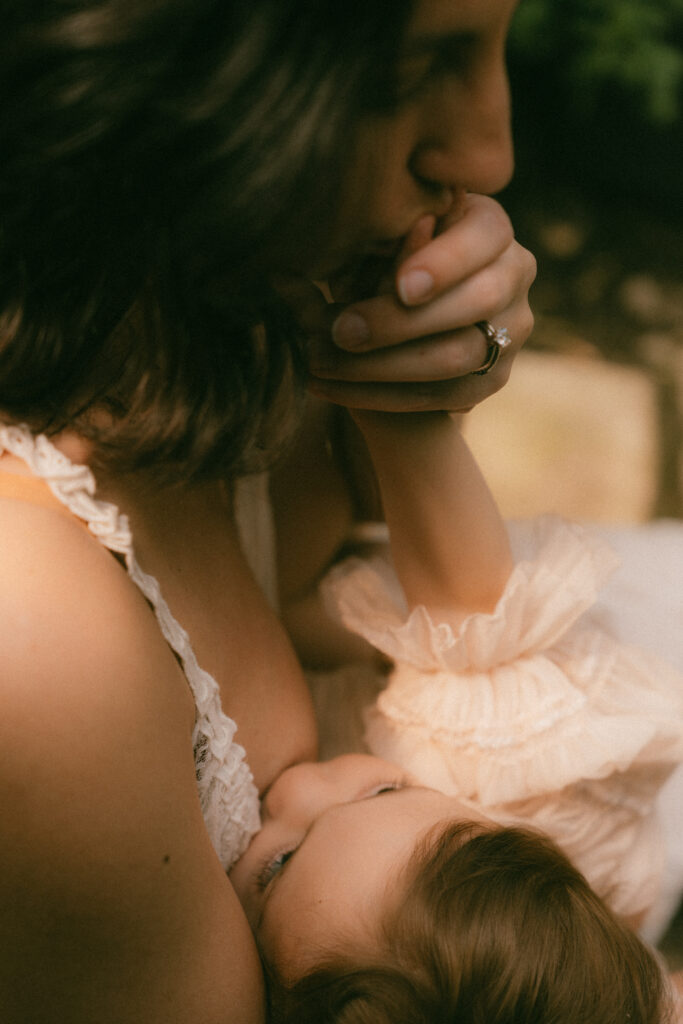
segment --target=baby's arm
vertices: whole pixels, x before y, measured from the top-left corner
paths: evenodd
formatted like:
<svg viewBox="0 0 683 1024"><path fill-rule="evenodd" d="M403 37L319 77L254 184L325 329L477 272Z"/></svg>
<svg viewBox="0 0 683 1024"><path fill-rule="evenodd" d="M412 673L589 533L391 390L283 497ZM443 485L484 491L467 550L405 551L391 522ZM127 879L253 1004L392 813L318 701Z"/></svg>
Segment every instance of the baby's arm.
<svg viewBox="0 0 683 1024"><path fill-rule="evenodd" d="M512 570L512 560L506 531L500 513L481 473L461 434L459 418L440 412L395 414L354 411L353 415L367 443L379 482L386 519L390 530L393 560L409 605L425 604L434 612L447 612L450 622L475 611L492 611Z"/></svg>

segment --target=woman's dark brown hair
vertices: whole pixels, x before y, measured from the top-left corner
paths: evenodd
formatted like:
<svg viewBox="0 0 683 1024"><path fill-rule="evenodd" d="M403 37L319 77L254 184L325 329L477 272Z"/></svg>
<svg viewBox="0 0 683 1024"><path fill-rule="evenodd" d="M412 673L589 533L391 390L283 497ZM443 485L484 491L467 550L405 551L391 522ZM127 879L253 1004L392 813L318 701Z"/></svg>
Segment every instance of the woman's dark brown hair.
<svg viewBox="0 0 683 1024"><path fill-rule="evenodd" d="M3 5L0 39L0 416L52 433L70 424L99 442L101 456L122 465L164 465L185 476L235 471L259 455L269 434L268 421L285 415L276 398L283 382L302 378L301 355L294 325L269 282L291 248L319 245L332 218L352 129L370 97L379 100L387 83L377 73L391 69L411 0L394 0L389 14L382 0L55 0L11 0ZM95 420L88 412L94 405L112 415Z"/></svg>
<svg viewBox="0 0 683 1024"><path fill-rule="evenodd" d="M379 946L374 963L360 963L342 949L288 989L273 975L270 986L271 1024L475 1024L662 1024L667 1020L668 1002L664 979L656 959L635 934L617 919L551 841L521 828L484 828L478 824L456 823L429 835L402 878L407 890L402 904L382 921Z"/></svg>

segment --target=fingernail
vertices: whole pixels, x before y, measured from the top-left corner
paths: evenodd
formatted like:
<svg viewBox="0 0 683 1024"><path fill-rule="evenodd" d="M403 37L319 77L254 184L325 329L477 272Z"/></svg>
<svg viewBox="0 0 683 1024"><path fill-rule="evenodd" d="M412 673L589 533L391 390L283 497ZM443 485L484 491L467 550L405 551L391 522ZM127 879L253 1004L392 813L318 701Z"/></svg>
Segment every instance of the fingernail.
<svg viewBox="0 0 683 1024"><path fill-rule="evenodd" d="M346 311L335 320L332 326L332 336L335 343L344 349L353 349L361 347L370 340L370 332L366 320L358 313L351 311Z"/></svg>
<svg viewBox="0 0 683 1024"><path fill-rule="evenodd" d="M418 303L427 299L434 289L434 280L431 274L424 270L416 269L408 272L399 278L398 287L399 296L403 302L407 305Z"/></svg>

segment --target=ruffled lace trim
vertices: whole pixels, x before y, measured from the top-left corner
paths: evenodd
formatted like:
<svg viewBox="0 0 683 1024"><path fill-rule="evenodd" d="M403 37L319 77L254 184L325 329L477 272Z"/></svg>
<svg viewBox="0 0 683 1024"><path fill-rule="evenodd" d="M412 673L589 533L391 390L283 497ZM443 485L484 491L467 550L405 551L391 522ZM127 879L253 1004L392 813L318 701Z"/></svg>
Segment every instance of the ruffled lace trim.
<svg viewBox="0 0 683 1024"><path fill-rule="evenodd" d="M448 622L435 623L424 606L418 606L409 612L395 572L385 559L349 559L331 571L323 583L323 593L331 613L393 660L413 665L423 671L484 671L496 665L548 648L595 602L600 587L620 562L611 549L578 525L547 516L539 518L534 525L539 557L521 562L514 569L493 614L472 613L454 630Z"/></svg>
<svg viewBox="0 0 683 1024"><path fill-rule="evenodd" d="M471 614L456 632L448 623L434 622L425 607L408 612L392 567L379 560L367 566L355 560L334 571L325 585L328 604L346 624L392 658L397 666L368 718L367 741L375 753L429 778L439 789L490 805L561 789L579 778L603 778L634 763L674 763L683 756L683 679L655 657L615 641L611 635L576 621L595 601L600 583L615 565L615 556L583 528L547 517L536 524L537 557L517 565L493 614Z"/></svg>
<svg viewBox="0 0 683 1024"><path fill-rule="evenodd" d="M366 741L374 754L396 762L445 792L475 800L488 806L532 797L561 789L579 779L600 779L636 766L672 767L683 759L683 680L671 669L654 658L626 648L620 655L606 638L591 631L571 644L572 649L503 666L487 675L424 674L400 665L366 719Z"/></svg>
<svg viewBox="0 0 683 1024"><path fill-rule="evenodd" d="M196 718L193 736L200 803L212 843L226 871L245 850L251 838L260 827L258 794L242 747L234 741L237 724L222 712L218 685L215 679L198 665L187 633L173 616L161 593L157 579L143 572L136 559L128 519L113 504L95 499L96 486L95 477L87 466L74 464L43 435L33 436L25 426L1 426L0 431L0 451L5 450L21 458L36 476L44 479L55 496L76 516L85 522L98 541L123 557L128 574L152 607L164 638L179 659L195 700Z"/></svg>
<svg viewBox="0 0 683 1024"><path fill-rule="evenodd" d="M650 906L657 889L662 849L653 813L656 794L674 766L683 759L683 677L660 659L616 640L587 615L602 583L617 563L611 551L581 527L548 517L535 521L525 547L535 553L517 565L493 614L472 614L458 627L433 620L425 607L409 611L392 567L382 559L370 564L352 560L334 570L323 586L329 608L337 617L395 661L389 684L366 714L365 742L372 753L395 763L428 786L449 794L503 823L534 825L553 837L617 911L636 914Z"/></svg>

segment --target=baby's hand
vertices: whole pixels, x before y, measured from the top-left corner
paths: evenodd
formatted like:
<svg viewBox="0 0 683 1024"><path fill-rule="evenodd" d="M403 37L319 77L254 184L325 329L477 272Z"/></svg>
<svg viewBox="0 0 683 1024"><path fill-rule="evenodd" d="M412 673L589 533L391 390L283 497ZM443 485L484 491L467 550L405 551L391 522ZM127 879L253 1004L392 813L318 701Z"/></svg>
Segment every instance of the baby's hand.
<svg viewBox="0 0 683 1024"><path fill-rule="evenodd" d="M535 258L515 241L511 224L501 206L492 198L469 194L453 223L447 220L436 237L432 237L434 223L431 217L422 218L411 232L392 277L384 279L376 295L343 308L327 305L325 312L309 310L308 327L313 339L310 390L333 402L354 408L388 411L467 410L502 387L507 380L515 356L530 333L534 323L527 296L535 275ZM472 375L486 360L488 344L475 322L490 319L496 327L507 327L512 341L489 374ZM322 319L331 325L331 332L322 329Z"/></svg>

